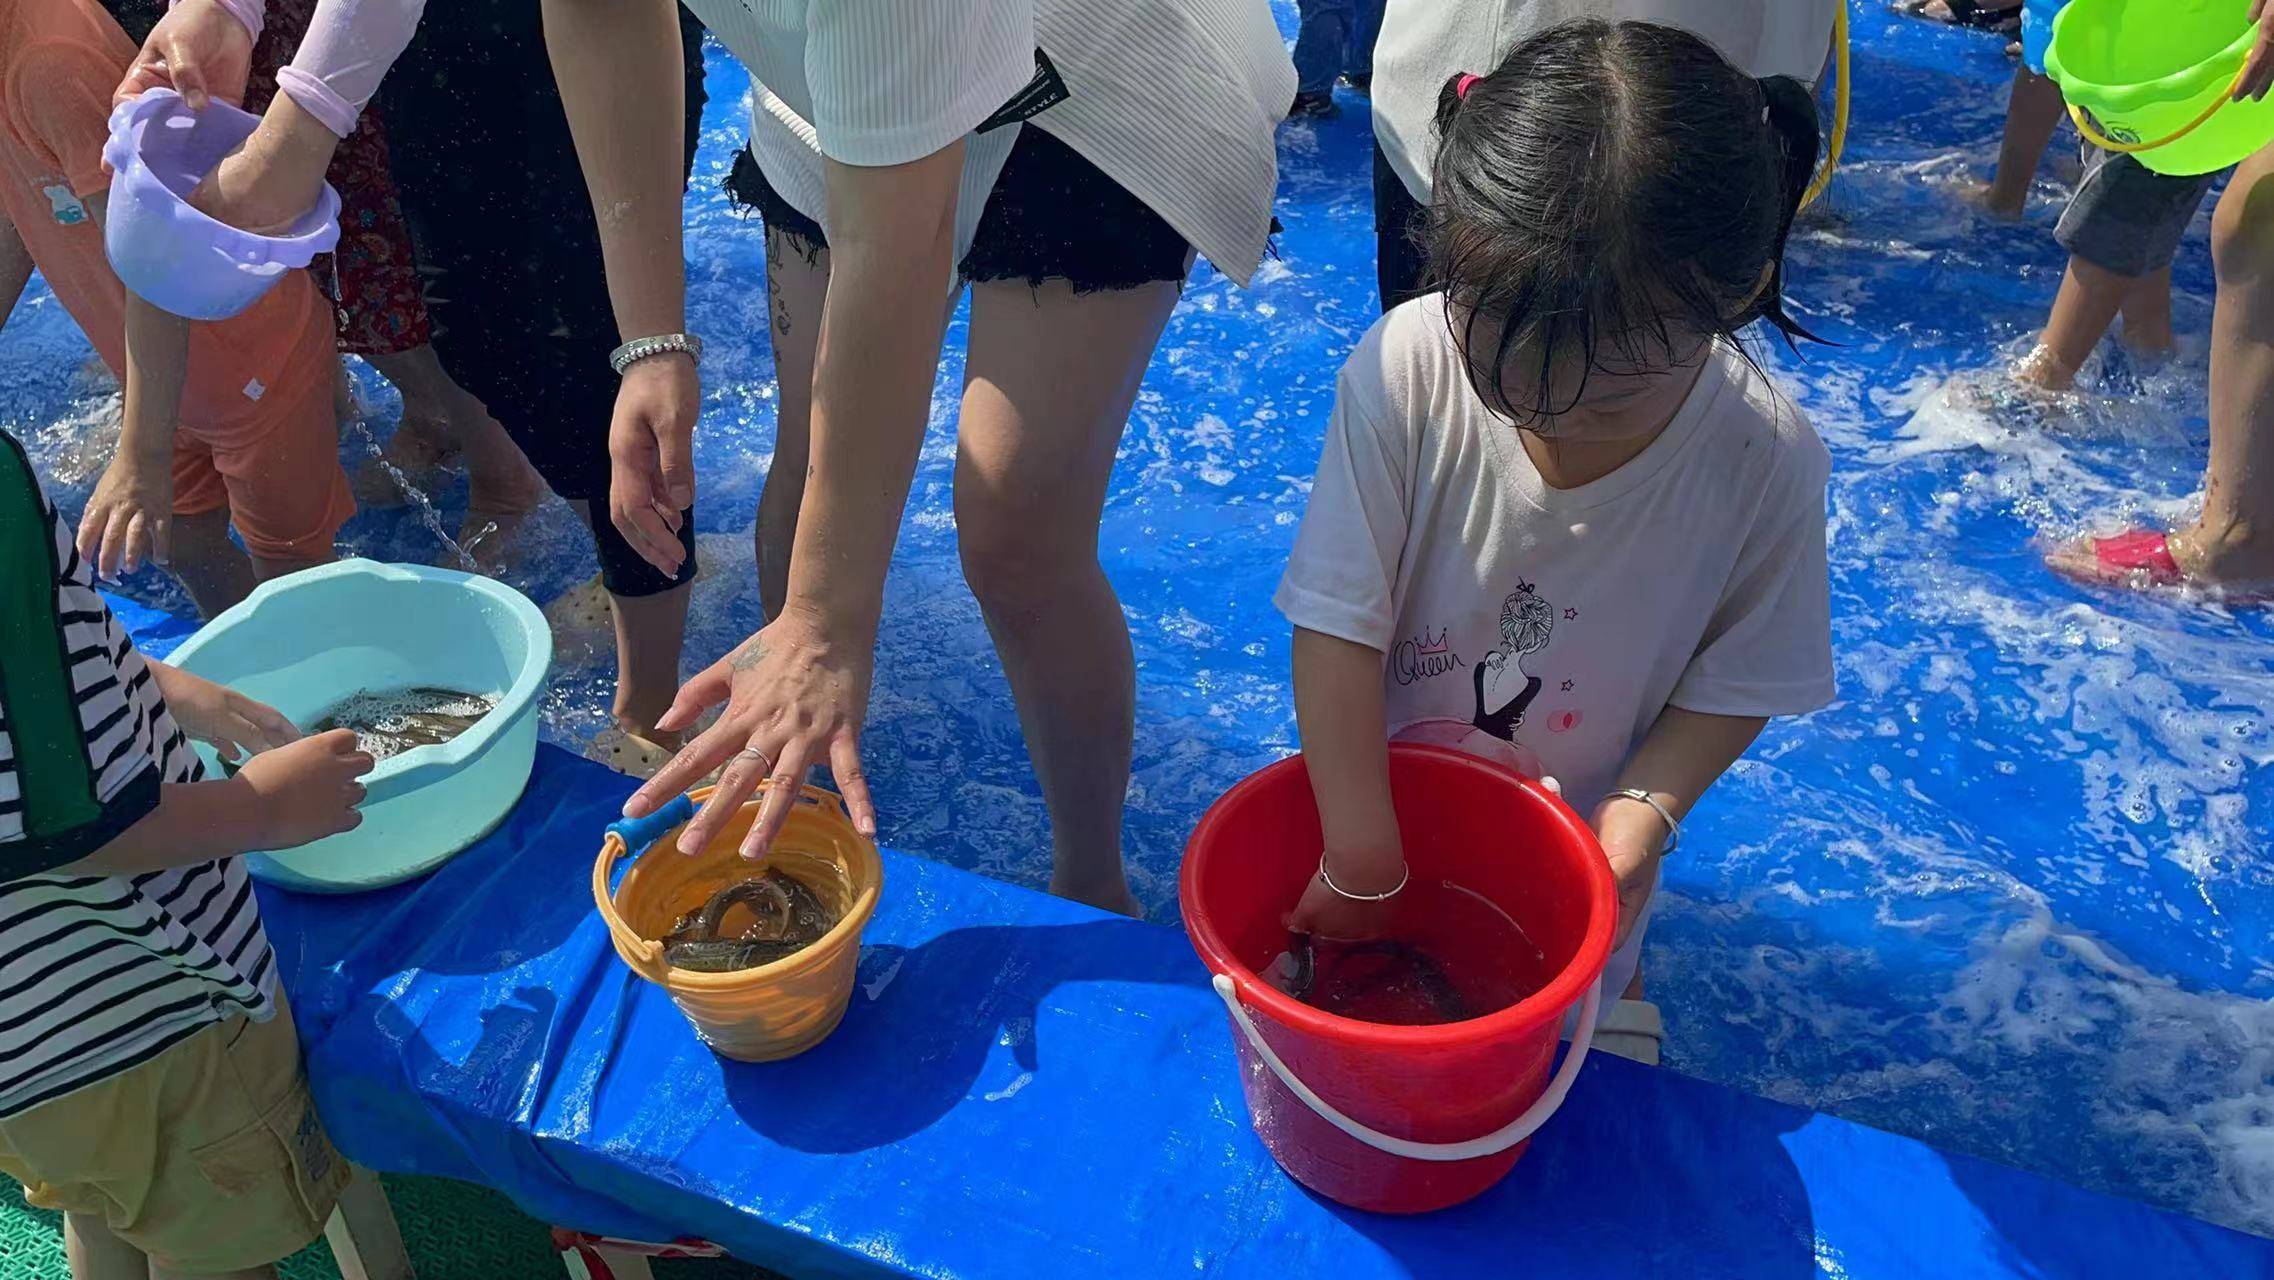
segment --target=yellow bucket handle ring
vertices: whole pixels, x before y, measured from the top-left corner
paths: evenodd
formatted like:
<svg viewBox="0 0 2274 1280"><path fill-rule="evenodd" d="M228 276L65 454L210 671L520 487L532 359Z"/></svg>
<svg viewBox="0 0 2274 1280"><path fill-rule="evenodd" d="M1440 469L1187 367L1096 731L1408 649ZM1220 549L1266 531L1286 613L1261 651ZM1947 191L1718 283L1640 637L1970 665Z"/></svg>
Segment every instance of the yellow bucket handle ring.
<svg viewBox="0 0 2274 1280"><path fill-rule="evenodd" d="M2082 108L2072 103L2067 106L2068 113L2081 136L2092 145L2117 154L2135 154L2164 147L2183 139L2210 121L2217 112L2234 100L2235 93L2242 85L2249 69L2248 62L2228 89L2213 100L2210 106L2190 122L2159 140L2126 143L2107 137L2096 127Z"/></svg>
<svg viewBox="0 0 2274 1280"><path fill-rule="evenodd" d="M1834 35L1836 54L1837 89L1834 120L1823 165L1804 192L1799 208L1804 210L1815 203L1827 189L1840 163L1850 122L1851 104L1851 44L1846 0L1835 0Z"/></svg>

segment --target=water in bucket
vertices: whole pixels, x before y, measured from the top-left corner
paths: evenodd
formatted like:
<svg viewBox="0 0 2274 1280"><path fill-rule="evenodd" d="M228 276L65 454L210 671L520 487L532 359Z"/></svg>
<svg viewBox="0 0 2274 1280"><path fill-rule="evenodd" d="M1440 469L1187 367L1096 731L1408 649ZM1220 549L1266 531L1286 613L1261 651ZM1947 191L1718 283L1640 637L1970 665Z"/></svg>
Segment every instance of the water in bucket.
<svg viewBox="0 0 2274 1280"><path fill-rule="evenodd" d="M771 868L754 876L732 881L703 898L690 901L669 932L656 940L664 945L664 957L673 967L697 972L731 972L769 964L803 950L826 935L843 918L800 879Z"/></svg>
<svg viewBox="0 0 2274 1280"><path fill-rule="evenodd" d="M465 732L497 706L498 697L435 687L416 687L384 692L359 691L330 707L308 728L311 735L345 727L356 733L358 748L380 761L422 746L445 744Z"/></svg>
<svg viewBox="0 0 2274 1280"><path fill-rule="evenodd" d="M1414 882L1393 901L1391 919L1383 937L1360 941L1293 935L1285 951L1258 968L1283 992L1325 1012L1363 1022L1399 1026L1426 1026L1471 1020L1508 1008L1544 988L1555 975L1546 955L1510 916L1479 894L1445 880Z"/></svg>

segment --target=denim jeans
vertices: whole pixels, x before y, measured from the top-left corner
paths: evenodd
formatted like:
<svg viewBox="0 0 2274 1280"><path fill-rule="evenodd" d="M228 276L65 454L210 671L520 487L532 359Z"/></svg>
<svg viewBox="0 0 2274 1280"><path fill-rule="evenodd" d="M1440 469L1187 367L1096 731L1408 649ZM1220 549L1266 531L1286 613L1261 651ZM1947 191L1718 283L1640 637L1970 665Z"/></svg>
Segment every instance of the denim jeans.
<svg viewBox="0 0 2274 1280"><path fill-rule="evenodd" d="M1346 73L1371 74L1373 45L1381 24L1384 0L1299 0L1301 24L1293 58L1298 75L1298 92L1309 94L1330 92L1337 76Z"/></svg>

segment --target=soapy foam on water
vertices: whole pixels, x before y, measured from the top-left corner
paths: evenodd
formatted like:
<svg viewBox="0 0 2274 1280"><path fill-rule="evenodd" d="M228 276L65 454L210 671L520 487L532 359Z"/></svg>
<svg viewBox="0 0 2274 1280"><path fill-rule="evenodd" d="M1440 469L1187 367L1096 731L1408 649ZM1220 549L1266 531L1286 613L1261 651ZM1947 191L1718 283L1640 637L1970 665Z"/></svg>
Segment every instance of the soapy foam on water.
<svg viewBox="0 0 2274 1280"><path fill-rule="evenodd" d="M1675 1068L2247 1228L2274 1232L2274 1098L2269 1098L2274 870L2263 855L2274 798L2274 673L2266 669L2267 616L2075 588L2043 571L2041 545L2122 517L2164 521L2185 513L2202 464L2208 280L2199 228L2179 263L2181 359L2132 386L2105 387L2096 360L2067 421L2013 420L1974 392L1982 373L2025 354L2057 284L2062 256L2046 232L2061 184L2040 181L2026 226L1980 223L1951 203L1965 166L1943 157L1956 141L1977 173L1993 152L2009 73L1991 42L1936 42L1859 13L1858 39L1897 51L1875 63L1874 101L1827 203L1797 226L1789 272L1794 312L1841 347L1765 352L1836 455L1829 516L1842 702L1803 722L1778 724L1692 818L1657 914L1645 963ZM1267 603L1308 489L1338 362L1372 318L1366 120L1348 118L1282 130L1281 252L1246 296L1201 267L1168 329L1124 440L1099 546L1137 634L1141 695L1126 836L1137 894L1159 912L1173 911L1176 856L1197 814L1235 779L1292 747L1285 626ZM1004 682L956 564L951 509L954 414L965 322L957 316L887 600L866 748L892 843L1033 886L1048 878L1048 829ZM700 554L716 578L697 586L685 669L700 670L758 625L749 518L774 446L758 222L730 212L716 187L738 141L738 70L714 53L715 103L690 197L690 324L717 338L706 361ZM52 480L95 423L68 320L36 294L11 321L0 411ZM582 525L553 503L517 536L526 553L510 580L548 602L595 571ZM612 682L604 641L561 663L542 710L547 738L578 747L605 726ZM374 512L349 526L347 547L382 559L434 559L440 547L409 515ZM54 495L75 514L95 473L82 467ZM187 607L147 572L134 593ZM1155 624L1186 617L1208 629L1180 636ZM462 510L462 482L435 498Z"/></svg>

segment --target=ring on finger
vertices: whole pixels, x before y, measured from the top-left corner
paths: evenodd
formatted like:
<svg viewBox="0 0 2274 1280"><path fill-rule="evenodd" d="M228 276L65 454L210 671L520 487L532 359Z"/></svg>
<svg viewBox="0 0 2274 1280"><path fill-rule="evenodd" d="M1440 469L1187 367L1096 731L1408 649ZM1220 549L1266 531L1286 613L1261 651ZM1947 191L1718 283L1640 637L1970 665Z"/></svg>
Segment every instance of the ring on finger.
<svg viewBox="0 0 2274 1280"><path fill-rule="evenodd" d="M748 747L736 753L733 760L751 759L760 762L762 770L772 771L774 763L772 757L762 750L754 747Z"/></svg>

